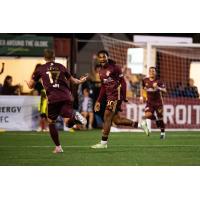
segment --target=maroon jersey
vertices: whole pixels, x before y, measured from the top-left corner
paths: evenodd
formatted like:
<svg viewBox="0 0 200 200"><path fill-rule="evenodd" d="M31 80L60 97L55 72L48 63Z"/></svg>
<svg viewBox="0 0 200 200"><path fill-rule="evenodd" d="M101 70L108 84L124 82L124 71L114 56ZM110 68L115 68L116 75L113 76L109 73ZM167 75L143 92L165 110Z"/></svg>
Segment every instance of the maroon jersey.
<svg viewBox="0 0 200 200"><path fill-rule="evenodd" d="M99 96L98 101L101 101L103 95L106 95L107 99L107 101L122 100L123 100L127 97L124 97L125 94L122 93L126 93L121 90L122 84L121 85L123 78L123 74L120 67L112 64L106 64L106 66L102 67L99 73L102 84L101 90Z"/></svg>
<svg viewBox="0 0 200 200"><path fill-rule="evenodd" d="M160 80L159 79L151 80L148 78L144 78L142 82L143 87L144 91L145 89L147 93L147 103L154 104L163 104L161 91L158 89L161 88L165 88L165 87L164 83ZM157 84L159 88L157 88L155 89L153 86L154 83L158 83Z"/></svg>
<svg viewBox="0 0 200 200"><path fill-rule="evenodd" d="M40 79L42 79L43 86L46 91L48 102L51 103L62 101L72 101L72 95L68 86L68 83L67 78L68 80L71 76L71 75L63 65L58 63L52 62L47 62L47 63L36 69L36 70L33 74L33 80L37 82Z"/></svg>

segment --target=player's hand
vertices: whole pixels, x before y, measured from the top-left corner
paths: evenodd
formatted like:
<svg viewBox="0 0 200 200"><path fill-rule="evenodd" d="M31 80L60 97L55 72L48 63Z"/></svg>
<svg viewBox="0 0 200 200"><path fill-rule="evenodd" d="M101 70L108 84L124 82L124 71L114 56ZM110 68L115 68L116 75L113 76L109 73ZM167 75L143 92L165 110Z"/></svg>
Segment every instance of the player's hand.
<svg viewBox="0 0 200 200"><path fill-rule="evenodd" d="M94 111L96 112L100 111L100 102L96 102L95 104Z"/></svg>
<svg viewBox="0 0 200 200"><path fill-rule="evenodd" d="M153 88L156 89L158 88L158 85L156 81L154 84L153 82Z"/></svg>
<svg viewBox="0 0 200 200"><path fill-rule="evenodd" d="M140 103L142 104L146 102L146 98L141 96L139 99Z"/></svg>
<svg viewBox="0 0 200 200"><path fill-rule="evenodd" d="M82 82L80 83L85 83L83 82L87 81L89 74L85 74L84 76L81 76L79 80Z"/></svg>

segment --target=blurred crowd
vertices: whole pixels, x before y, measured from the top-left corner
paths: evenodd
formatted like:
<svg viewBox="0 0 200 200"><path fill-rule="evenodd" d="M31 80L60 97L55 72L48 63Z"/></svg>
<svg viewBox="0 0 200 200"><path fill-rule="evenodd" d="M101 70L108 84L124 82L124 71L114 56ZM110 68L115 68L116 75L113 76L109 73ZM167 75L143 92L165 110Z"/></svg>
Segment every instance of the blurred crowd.
<svg viewBox="0 0 200 200"><path fill-rule="evenodd" d="M194 84L194 80L193 79L189 79L188 83L185 85L182 84L184 83L178 82L176 83L175 87L170 84L169 83L168 96L171 97L178 97L195 98L199 98L199 94L198 89Z"/></svg>

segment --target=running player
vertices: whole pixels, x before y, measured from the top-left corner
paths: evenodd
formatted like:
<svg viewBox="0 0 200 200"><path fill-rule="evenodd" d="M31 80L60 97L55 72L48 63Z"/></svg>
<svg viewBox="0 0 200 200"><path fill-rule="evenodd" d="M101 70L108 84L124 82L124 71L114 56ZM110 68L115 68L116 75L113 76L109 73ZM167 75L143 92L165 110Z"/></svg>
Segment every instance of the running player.
<svg viewBox="0 0 200 200"><path fill-rule="evenodd" d="M86 119L82 117L79 113L73 113L73 99L72 95L68 86L68 81L74 84L81 84L87 80L87 76L83 76L80 80L73 77L63 65L55 62L55 54L53 50L47 49L44 52L44 58L46 62L45 64L35 70L30 81L26 84L32 89L37 81L42 80L42 83L46 92L47 97L48 101L48 115L49 129L51 137L56 146L53 153L59 153L64 152L60 144L58 132L55 126L55 121L59 115L63 117L68 125L68 127L72 127L76 122L80 122L82 124L86 124Z"/></svg>
<svg viewBox="0 0 200 200"><path fill-rule="evenodd" d="M159 129L160 127L161 132L160 135L160 139L165 139L165 125L163 119L163 105L162 92L166 93L167 91L165 85L161 80L157 79L156 72L156 68L152 66L152 67L149 68L149 77L144 78L142 83L143 87L143 94L147 93L146 94L146 97L143 97L146 103L145 112L145 116L143 121L141 124L142 127L147 135L149 135L149 129L148 129L146 121L147 119L152 120L156 120L156 124Z"/></svg>
<svg viewBox="0 0 200 200"><path fill-rule="evenodd" d="M107 143L109 135L112 122L113 122L117 125L123 125L130 126L136 128L138 127L138 122L133 122L133 121L126 118L122 117L117 112L121 111L121 107L122 101L123 101L127 102L126 97L126 83L124 79L122 71L120 67L116 65L114 61L109 59L109 55L107 51L103 50L102 50L98 52L98 59L101 66L101 68L99 72L100 78L102 83L100 91L99 96L95 104L94 110L96 112L100 110L101 102L103 97L106 96L107 103L104 114L104 121L101 141L97 144L90 147L93 148L107 148Z"/></svg>

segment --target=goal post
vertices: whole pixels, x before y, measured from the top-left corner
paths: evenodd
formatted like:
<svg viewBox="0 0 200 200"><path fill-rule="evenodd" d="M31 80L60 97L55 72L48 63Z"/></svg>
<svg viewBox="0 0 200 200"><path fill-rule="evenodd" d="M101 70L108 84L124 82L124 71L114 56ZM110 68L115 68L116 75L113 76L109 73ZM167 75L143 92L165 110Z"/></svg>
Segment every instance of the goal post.
<svg viewBox="0 0 200 200"><path fill-rule="evenodd" d="M148 69L151 65L156 66L158 76L166 85L168 91L164 98L164 120L166 124L166 130L186 130L200 130L200 101L199 97L200 85L200 80L199 76L200 72L200 44L168 43L136 43L115 39L107 36L101 35L101 39L105 49L109 52L111 58L115 60L117 64L125 68L129 68L128 57L128 49L143 49L143 53L142 60L140 64L143 67L141 75L148 76ZM133 120L138 120L140 121L144 111L144 106L139 103L138 97L133 95L134 96L129 98L129 104L124 105L123 115ZM134 67L137 67L139 62L136 55L133 59L133 65L131 67L132 76L138 75L134 73ZM151 127L155 128L155 124L153 122ZM135 58L138 61L134 61ZM129 82L131 80L125 80Z"/></svg>

